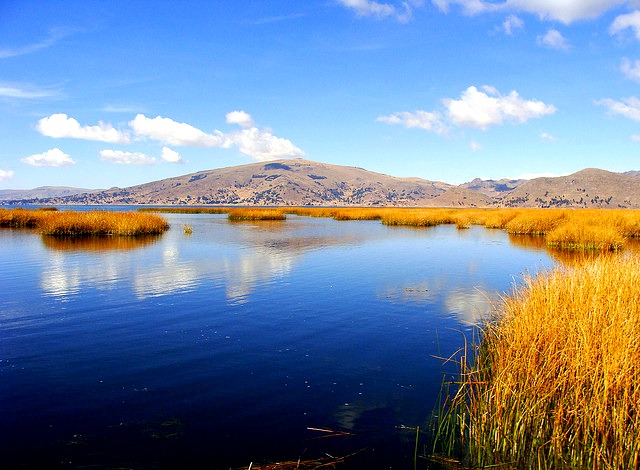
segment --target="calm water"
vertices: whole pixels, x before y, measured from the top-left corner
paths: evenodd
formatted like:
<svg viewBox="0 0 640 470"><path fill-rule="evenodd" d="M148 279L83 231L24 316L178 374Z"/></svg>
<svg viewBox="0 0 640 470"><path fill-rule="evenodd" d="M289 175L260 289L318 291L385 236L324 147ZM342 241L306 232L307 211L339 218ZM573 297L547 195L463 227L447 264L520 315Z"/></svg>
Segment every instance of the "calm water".
<svg viewBox="0 0 640 470"><path fill-rule="evenodd" d="M392 228L374 221L348 222L290 216L287 221L266 223L228 223L224 215L166 215L173 227L164 236L139 240L68 241L44 238L30 231L0 230L0 453L5 468L26 467L55 468L115 467L136 468L247 468L250 464L356 453L344 468L413 468L414 426L424 426L436 401L443 373L441 358L452 354L472 332L470 323L483 314L496 294L508 291L521 274L547 268L555 263L543 249L511 243L507 234L476 227L465 231L448 226L426 229ZM333 437L309 427L352 433ZM194 234L185 236L180 224L191 224Z"/></svg>

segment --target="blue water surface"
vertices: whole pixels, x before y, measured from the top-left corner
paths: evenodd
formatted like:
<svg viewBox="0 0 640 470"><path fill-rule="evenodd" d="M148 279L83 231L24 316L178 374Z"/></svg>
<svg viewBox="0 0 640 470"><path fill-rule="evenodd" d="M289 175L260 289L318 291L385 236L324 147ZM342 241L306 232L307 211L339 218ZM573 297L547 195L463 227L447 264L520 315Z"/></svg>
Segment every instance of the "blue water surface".
<svg viewBox="0 0 640 470"><path fill-rule="evenodd" d="M350 455L345 468L413 468L415 427L427 424L447 367L442 361L474 336L472 324L488 312L498 295L509 291L522 274L549 268L555 263L544 250L512 245L506 233L477 227L461 231L452 226L419 229L388 227L376 221L348 221L290 216L279 222L229 223L224 215L167 214L172 229L162 236L135 240L66 240L46 238L30 230L0 230L0 450L5 468L247 468L258 463ZM192 225L192 235L184 234L182 224Z"/></svg>

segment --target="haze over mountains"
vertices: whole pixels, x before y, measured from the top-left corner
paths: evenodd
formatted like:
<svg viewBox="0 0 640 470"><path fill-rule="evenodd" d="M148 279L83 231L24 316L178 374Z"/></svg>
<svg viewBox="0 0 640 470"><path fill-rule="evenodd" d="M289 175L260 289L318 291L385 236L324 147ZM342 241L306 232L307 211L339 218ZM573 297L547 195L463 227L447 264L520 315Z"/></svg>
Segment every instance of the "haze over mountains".
<svg viewBox="0 0 640 470"><path fill-rule="evenodd" d="M464 207L557 207L640 208L640 172L617 173L596 169L586 169L568 176L527 180L475 180L458 186L416 178L401 178L368 171L361 168L333 165L300 159L294 159L250 164L199 172L125 188L92 191L70 188L39 188L27 191L0 191L0 202L4 204L25 203L63 205L68 204L218 205L269 206L385 206Z"/></svg>

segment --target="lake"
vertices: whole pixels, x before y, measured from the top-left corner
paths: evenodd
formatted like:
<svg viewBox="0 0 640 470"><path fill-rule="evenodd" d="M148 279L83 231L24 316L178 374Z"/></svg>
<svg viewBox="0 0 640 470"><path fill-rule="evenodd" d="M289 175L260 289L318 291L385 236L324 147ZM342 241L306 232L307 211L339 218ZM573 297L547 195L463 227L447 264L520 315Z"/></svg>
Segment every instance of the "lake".
<svg viewBox="0 0 640 470"><path fill-rule="evenodd" d="M258 463L350 455L344 468L412 468L416 426L425 426L435 405L444 374L455 370L443 361L473 336L473 323L488 312L497 295L510 291L522 274L547 269L557 263L541 245L477 226L464 231L451 226L418 229L385 226L377 221L335 221L331 219L289 216L286 221L229 223L224 215L165 214L172 228L162 236L137 239L95 239L69 240L43 237L30 230L0 230L0 407L0 450L5 468L247 468ZM192 225L193 234L184 234L182 224Z"/></svg>

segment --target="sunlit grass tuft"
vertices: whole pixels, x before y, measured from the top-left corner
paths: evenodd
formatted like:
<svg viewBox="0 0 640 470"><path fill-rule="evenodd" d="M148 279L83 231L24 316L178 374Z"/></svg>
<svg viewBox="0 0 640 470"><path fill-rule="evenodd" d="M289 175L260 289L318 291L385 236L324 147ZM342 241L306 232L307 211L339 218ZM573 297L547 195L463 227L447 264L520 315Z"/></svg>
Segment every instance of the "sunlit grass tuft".
<svg viewBox="0 0 640 470"><path fill-rule="evenodd" d="M473 365L465 356L461 360L460 381L455 395L449 398L440 417L435 450L464 455L472 467L504 466L510 468L591 468L628 469L640 467L640 290L640 260L636 257L604 256L571 269L565 268L527 279L524 286L505 299L499 308L495 321L486 326Z"/></svg>
<svg viewBox="0 0 640 470"><path fill-rule="evenodd" d="M18 228L36 228L43 234L61 236L108 235L131 236L157 234L164 233L169 227L167 221L157 215L133 212L122 212L90 211L83 212L18 209L0 209L0 226Z"/></svg>
<svg viewBox="0 0 640 470"><path fill-rule="evenodd" d="M228 213L228 221L248 221L271 220L286 220L286 215L284 211L279 209L243 208L230 210Z"/></svg>

